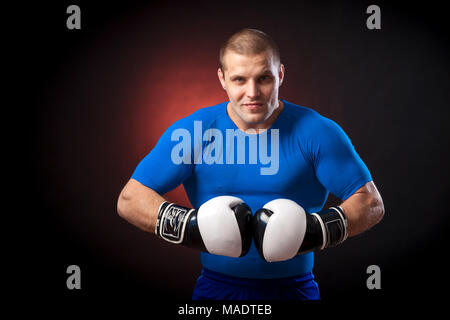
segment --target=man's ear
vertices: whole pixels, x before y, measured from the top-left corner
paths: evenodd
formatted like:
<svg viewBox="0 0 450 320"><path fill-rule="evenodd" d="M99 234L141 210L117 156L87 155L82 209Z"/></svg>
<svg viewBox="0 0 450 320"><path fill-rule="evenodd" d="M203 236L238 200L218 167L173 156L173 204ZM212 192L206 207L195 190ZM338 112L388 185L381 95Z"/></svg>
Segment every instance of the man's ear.
<svg viewBox="0 0 450 320"><path fill-rule="evenodd" d="M281 86L283 82L285 73L285 68L283 64L280 64L279 75L279 86Z"/></svg>
<svg viewBox="0 0 450 320"><path fill-rule="evenodd" d="M219 67L217 71L218 77L221 84L223 88L224 89L226 90L225 84L224 73L223 73L221 68Z"/></svg>

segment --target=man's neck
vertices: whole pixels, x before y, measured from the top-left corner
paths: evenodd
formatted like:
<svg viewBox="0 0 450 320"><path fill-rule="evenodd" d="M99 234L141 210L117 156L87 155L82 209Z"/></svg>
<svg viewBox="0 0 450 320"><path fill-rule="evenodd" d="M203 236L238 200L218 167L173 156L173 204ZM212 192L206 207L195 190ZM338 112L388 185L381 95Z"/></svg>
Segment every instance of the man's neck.
<svg viewBox="0 0 450 320"><path fill-rule="evenodd" d="M240 130L245 132L246 131L250 129L252 129L256 131L256 133L264 132L264 131L268 130L279 116L284 108L284 104L280 99L279 102L278 106L272 113L263 123L251 125L246 123L242 123L239 118L239 117L233 115L230 111L229 105L227 105L227 112L230 117L230 118Z"/></svg>

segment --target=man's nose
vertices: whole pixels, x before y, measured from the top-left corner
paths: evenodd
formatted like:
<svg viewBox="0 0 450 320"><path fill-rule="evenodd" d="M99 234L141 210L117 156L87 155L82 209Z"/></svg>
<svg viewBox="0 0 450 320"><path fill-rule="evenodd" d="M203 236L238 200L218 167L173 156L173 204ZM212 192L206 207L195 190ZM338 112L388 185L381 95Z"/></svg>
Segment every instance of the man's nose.
<svg viewBox="0 0 450 320"><path fill-rule="evenodd" d="M257 83L254 81L249 81L247 85L247 88L246 93L249 98L254 98L259 97L260 93L259 87Z"/></svg>

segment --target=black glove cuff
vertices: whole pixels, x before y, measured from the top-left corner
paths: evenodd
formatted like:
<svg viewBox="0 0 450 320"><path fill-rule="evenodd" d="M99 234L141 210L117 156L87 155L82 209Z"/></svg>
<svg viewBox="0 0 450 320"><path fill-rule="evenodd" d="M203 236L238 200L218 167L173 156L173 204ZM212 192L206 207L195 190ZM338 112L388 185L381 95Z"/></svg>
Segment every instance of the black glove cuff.
<svg viewBox="0 0 450 320"><path fill-rule="evenodd" d="M326 248L335 246L343 242L347 237L347 220L341 207L332 207L316 213L308 214L307 217L307 226L304 239L299 250L299 255L313 250L318 249L322 250Z"/></svg>
<svg viewBox="0 0 450 320"><path fill-rule="evenodd" d="M322 227L323 235L323 241L321 249L336 246L345 241L348 236L347 220L345 216L344 212L341 207L330 207L330 208L323 210L316 214L314 214L318 219Z"/></svg>
<svg viewBox="0 0 450 320"><path fill-rule="evenodd" d="M181 244L184 239L186 226L188 221L191 214L197 210L188 208L177 205L173 203L165 202L161 204L158 212L158 216L155 229L155 234L167 241L172 243Z"/></svg>

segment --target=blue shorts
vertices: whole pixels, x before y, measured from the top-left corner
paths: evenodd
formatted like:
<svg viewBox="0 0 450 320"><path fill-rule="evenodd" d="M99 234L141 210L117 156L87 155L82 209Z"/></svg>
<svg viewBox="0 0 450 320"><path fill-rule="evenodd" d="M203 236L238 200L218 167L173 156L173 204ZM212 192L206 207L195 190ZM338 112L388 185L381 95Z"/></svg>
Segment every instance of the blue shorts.
<svg viewBox="0 0 450 320"><path fill-rule="evenodd" d="M320 296L318 286L311 272L299 276L286 278L272 279L251 279L234 277L203 268L201 274L197 280L192 297L193 300L320 300Z"/></svg>

